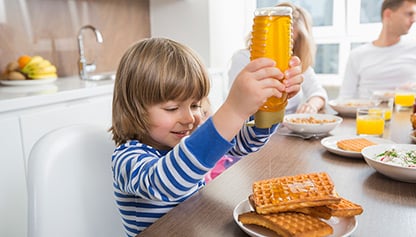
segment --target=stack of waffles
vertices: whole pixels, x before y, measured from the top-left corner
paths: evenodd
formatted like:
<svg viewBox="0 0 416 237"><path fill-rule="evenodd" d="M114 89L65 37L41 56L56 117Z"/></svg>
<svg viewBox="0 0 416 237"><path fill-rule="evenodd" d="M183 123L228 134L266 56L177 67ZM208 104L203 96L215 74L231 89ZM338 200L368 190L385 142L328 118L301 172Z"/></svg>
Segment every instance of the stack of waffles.
<svg viewBox="0 0 416 237"><path fill-rule="evenodd" d="M253 184L253 194L249 196L249 201L255 211L248 212L240 214L238 218L241 223L258 225L269 229L284 237L301 236L327 236L333 234L333 228L321 219L329 219L333 216L338 217L349 217L361 214L363 210L361 206L339 196L335 191L334 184L327 173L321 172L276 178L258 181Z"/></svg>

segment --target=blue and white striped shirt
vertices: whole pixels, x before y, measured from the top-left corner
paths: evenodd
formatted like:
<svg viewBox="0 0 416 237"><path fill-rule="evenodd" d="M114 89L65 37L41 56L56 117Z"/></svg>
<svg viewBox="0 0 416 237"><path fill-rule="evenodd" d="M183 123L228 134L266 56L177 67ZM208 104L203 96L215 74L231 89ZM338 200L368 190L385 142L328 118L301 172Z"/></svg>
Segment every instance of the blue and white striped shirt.
<svg viewBox="0 0 416 237"><path fill-rule="evenodd" d="M181 140L179 144L169 151L157 150L136 140L131 140L116 148L112 157L113 181L116 203L122 218L123 225L128 236L135 236L181 202L189 197L204 185L204 176L225 153L236 156L243 156L260 149L274 132L277 126L270 129L262 129L244 126L240 132L232 142L226 141L216 130L210 118L198 128L195 132Z"/></svg>

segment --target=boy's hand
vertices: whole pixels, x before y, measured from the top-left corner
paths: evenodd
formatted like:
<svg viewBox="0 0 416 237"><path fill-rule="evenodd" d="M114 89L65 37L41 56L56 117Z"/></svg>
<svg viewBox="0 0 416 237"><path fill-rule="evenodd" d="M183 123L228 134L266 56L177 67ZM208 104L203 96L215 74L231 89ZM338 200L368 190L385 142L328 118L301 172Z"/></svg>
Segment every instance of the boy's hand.
<svg viewBox="0 0 416 237"><path fill-rule="evenodd" d="M288 94L288 98L291 98L296 95L299 91L301 87L301 83L304 81L301 67L301 63L300 59L296 56L295 56L293 57L292 57L289 63L290 68L285 71L285 80L282 82L286 85L286 90L285 90Z"/></svg>
<svg viewBox="0 0 416 237"><path fill-rule="evenodd" d="M287 92L290 97L295 95L300 89L300 85L303 81L303 77L301 73L301 63L298 57L293 57L290 61L290 68L283 73L276 67L276 63L272 60L268 58L259 58L252 61L238 74L232 85L229 93L224 103L213 116L213 122L218 131L225 139L230 140L238 133L245 121L259 109L259 107L265 103L270 96L281 97L283 92ZM282 78L286 78L281 82Z"/></svg>
<svg viewBox="0 0 416 237"><path fill-rule="evenodd" d="M275 67L276 63L272 60L267 58L259 58L250 62L237 76L231 88L225 103L230 103L236 112L240 113L245 119L256 112L261 105L271 96L281 97L283 92L288 88L280 81L284 78L284 74L279 69Z"/></svg>

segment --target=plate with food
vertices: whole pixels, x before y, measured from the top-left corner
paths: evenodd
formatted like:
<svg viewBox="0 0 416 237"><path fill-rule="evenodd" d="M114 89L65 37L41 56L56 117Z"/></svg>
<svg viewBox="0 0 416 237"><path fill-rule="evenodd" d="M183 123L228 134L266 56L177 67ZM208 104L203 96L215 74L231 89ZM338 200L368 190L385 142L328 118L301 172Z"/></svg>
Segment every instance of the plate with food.
<svg viewBox="0 0 416 237"><path fill-rule="evenodd" d="M55 78L51 78L35 79L30 79L18 80L10 79L0 80L0 84L8 86L25 86L40 85L49 84L54 82L57 80L56 76Z"/></svg>
<svg viewBox="0 0 416 237"><path fill-rule="evenodd" d="M238 220L238 215L248 212L253 211L253 210L248 200L243 200L234 208L233 215L234 220L237 224L244 232L250 236L255 237L270 237L279 236L275 232L269 229L256 225L246 225L242 223ZM322 219L322 220L331 226L333 230L333 234L328 236L335 237L346 237L352 234L355 230L357 226L357 222L355 217L332 217L328 220Z"/></svg>
<svg viewBox="0 0 416 237"><path fill-rule="evenodd" d="M330 100L328 103L331 107L333 109L341 115L343 116L350 117L355 117L357 108L366 108L371 106L371 100L369 99L338 99L334 100Z"/></svg>
<svg viewBox="0 0 416 237"><path fill-rule="evenodd" d="M372 167L377 171L382 174L393 179L406 182L416 183L416 144L380 144L374 146L368 147L363 149L362 153L367 164Z"/></svg>
<svg viewBox="0 0 416 237"><path fill-rule="evenodd" d="M319 236L348 236L354 231L357 225L355 216L363 214L363 210L362 206L347 199L335 193L335 186L329 174L325 172L314 172L312 173L306 173L289 176L284 176L255 181L252 185L253 193L246 199L240 202L235 208L233 212L233 217L235 221L243 231L252 236L274 236L284 233L290 236L295 233L299 236L308 236L319 233Z"/></svg>
<svg viewBox="0 0 416 237"><path fill-rule="evenodd" d="M323 134L327 134L338 126L343 120L341 117L329 114L290 114L284 116L283 125L293 132L301 134L314 134L318 135Z"/></svg>
<svg viewBox="0 0 416 237"><path fill-rule="evenodd" d="M1 85L12 86L24 86L39 85L48 84L53 82L57 80L57 67L48 60L38 55L34 56L25 55L21 55L16 61L12 61L7 64L0 82Z"/></svg>
<svg viewBox="0 0 416 237"><path fill-rule="evenodd" d="M394 144L394 142L390 140L377 137L372 137L350 136L331 136L325 138L321 140L321 144L330 152L342 156L354 158L361 158L364 156L360 153L365 147L380 144Z"/></svg>

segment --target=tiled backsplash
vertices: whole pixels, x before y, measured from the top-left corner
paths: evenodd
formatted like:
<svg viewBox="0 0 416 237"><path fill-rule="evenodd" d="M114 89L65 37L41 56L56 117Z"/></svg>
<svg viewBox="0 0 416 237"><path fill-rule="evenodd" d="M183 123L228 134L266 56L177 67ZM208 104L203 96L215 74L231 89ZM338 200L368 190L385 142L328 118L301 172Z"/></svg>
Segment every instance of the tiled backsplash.
<svg viewBox="0 0 416 237"><path fill-rule="evenodd" d="M77 38L79 30L83 25L93 25L103 34L103 44L98 44L92 31L83 31L83 35L86 59L90 62L95 61L97 67L96 72L107 72L116 70L119 60L124 52L133 42L150 36L149 0L0 0L0 70L3 71L9 61L16 61L18 57L24 54L31 55L39 55L49 60L58 67L58 77L64 77L78 74L78 62L79 56Z"/></svg>

